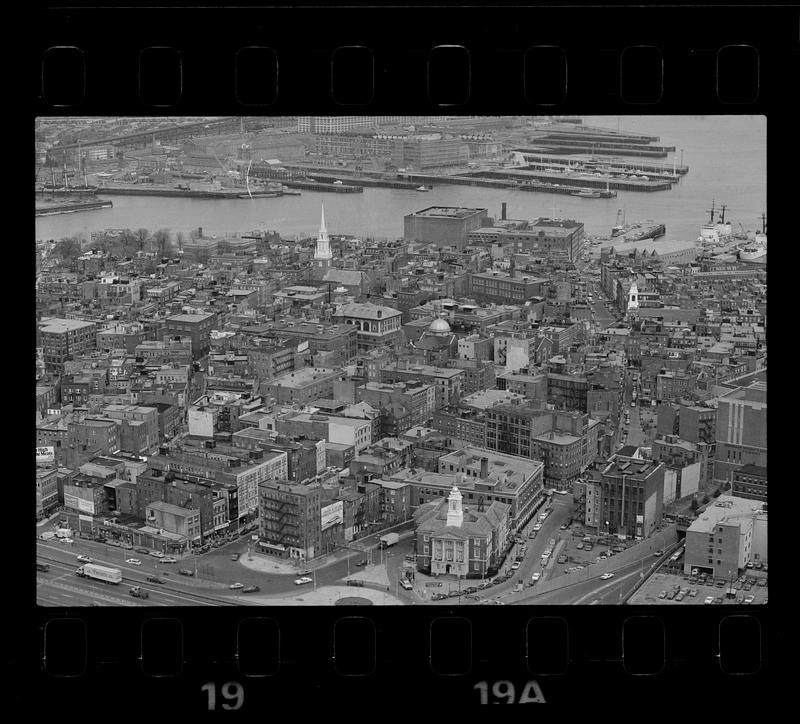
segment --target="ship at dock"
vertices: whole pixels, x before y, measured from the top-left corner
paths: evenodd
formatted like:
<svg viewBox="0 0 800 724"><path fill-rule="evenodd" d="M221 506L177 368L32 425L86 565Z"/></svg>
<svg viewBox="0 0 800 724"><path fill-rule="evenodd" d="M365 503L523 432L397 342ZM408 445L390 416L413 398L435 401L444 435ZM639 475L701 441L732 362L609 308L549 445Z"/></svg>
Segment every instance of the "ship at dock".
<svg viewBox="0 0 800 724"><path fill-rule="evenodd" d="M760 232L756 232L752 241L749 241L738 249L738 256L740 261L760 263L766 262L767 252L766 215L762 213L761 219L762 221L762 228Z"/></svg>
<svg viewBox="0 0 800 724"><path fill-rule="evenodd" d="M626 223L624 219L624 212L621 208L617 213L617 220L611 231L611 239L624 243L642 241L648 239L657 239L665 235L666 231L666 227L665 223L651 220L647 220L642 222L636 222Z"/></svg>

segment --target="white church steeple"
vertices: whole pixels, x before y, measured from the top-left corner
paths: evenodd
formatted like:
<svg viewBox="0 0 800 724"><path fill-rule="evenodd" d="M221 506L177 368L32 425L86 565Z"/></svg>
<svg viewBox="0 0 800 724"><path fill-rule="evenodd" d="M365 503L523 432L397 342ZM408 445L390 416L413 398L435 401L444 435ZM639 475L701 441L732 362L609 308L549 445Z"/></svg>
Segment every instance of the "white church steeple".
<svg viewBox="0 0 800 724"><path fill-rule="evenodd" d="M324 204L322 204L321 213L321 219L318 237L316 245L314 258L318 260L328 260L332 259L332 253L325 221L324 208Z"/></svg>
<svg viewBox="0 0 800 724"><path fill-rule="evenodd" d="M462 507L462 495L456 486L454 485L448 497L448 505L446 525L449 526L460 527L463 525L464 515Z"/></svg>

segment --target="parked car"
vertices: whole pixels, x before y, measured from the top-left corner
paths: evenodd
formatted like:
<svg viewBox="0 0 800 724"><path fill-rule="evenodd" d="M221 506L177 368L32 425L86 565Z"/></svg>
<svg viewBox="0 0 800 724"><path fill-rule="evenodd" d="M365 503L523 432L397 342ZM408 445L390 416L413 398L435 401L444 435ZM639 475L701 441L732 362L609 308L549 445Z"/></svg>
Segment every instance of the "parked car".
<svg viewBox="0 0 800 724"><path fill-rule="evenodd" d="M515 570L519 569L520 565L521 565L519 561L514 561L511 566L511 570Z"/></svg>
<svg viewBox="0 0 800 724"><path fill-rule="evenodd" d="M707 596L704 600L704 605L709 605L714 603L714 597L712 596Z"/></svg>
<svg viewBox="0 0 800 724"><path fill-rule="evenodd" d="M569 527L569 523L565 521L560 527L560 530L565 530Z"/></svg>
<svg viewBox="0 0 800 724"><path fill-rule="evenodd" d="M584 543L582 542L578 542L576 545L576 549L581 550L584 548Z"/></svg>
<svg viewBox="0 0 800 724"><path fill-rule="evenodd" d="M558 556L557 561L557 563L562 564L567 562L567 558L566 554L562 554Z"/></svg>
<svg viewBox="0 0 800 724"><path fill-rule="evenodd" d="M84 563L92 563L93 561L94 560L90 557L86 555L77 555L77 560Z"/></svg>
<svg viewBox="0 0 800 724"><path fill-rule="evenodd" d="M672 591L668 591L666 597L668 600L672 600L676 597L677 592L673 590Z"/></svg>
<svg viewBox="0 0 800 724"><path fill-rule="evenodd" d="M752 604L756 597L752 595L748 595L744 600L744 604Z"/></svg>
<svg viewBox="0 0 800 724"><path fill-rule="evenodd" d="M236 590L244 588L244 584L237 582L229 585L229 589L234 590Z"/></svg>
<svg viewBox="0 0 800 724"><path fill-rule="evenodd" d="M534 572L532 575L531 579L532 583L535 583L540 580L541 576L541 572Z"/></svg>
<svg viewBox="0 0 800 724"><path fill-rule="evenodd" d="M297 585L302 585L306 584L311 583L313 582L312 578L310 578L306 576L305 576L294 580L294 584Z"/></svg>
<svg viewBox="0 0 800 724"><path fill-rule="evenodd" d="M174 564L178 562L177 559L171 556L166 556L162 558L161 557L160 562L166 564Z"/></svg>
<svg viewBox="0 0 800 724"><path fill-rule="evenodd" d="M241 554L239 553L233 553L231 556L231 560L234 561L238 561L240 557Z"/></svg>
<svg viewBox="0 0 800 724"><path fill-rule="evenodd" d="M413 589L413 585L409 580L405 578L401 578L399 582L402 587L406 590L411 590Z"/></svg>
<svg viewBox="0 0 800 724"><path fill-rule="evenodd" d="M364 585L364 580L350 579L346 581L346 585L350 586L363 587ZM297 581L294 582L297 583Z"/></svg>
<svg viewBox="0 0 800 724"><path fill-rule="evenodd" d="M141 560L139 559L133 558L129 558L124 561L130 565L140 566L141 564Z"/></svg>
<svg viewBox="0 0 800 724"><path fill-rule="evenodd" d="M369 562L365 559L363 559L359 561L355 564L358 567L366 566L368 563Z"/></svg>
<svg viewBox="0 0 800 724"><path fill-rule="evenodd" d="M181 575L190 577L194 576L194 572L192 570L186 569L179 569L178 572Z"/></svg>
<svg viewBox="0 0 800 724"><path fill-rule="evenodd" d="M666 598L667 594L667 590L663 590L659 592L658 597L659 599L663 599Z"/></svg>
<svg viewBox="0 0 800 724"><path fill-rule="evenodd" d="M750 562L747 562L746 567L748 569L752 569L754 568L754 564L752 561L748 561Z"/></svg>
<svg viewBox="0 0 800 724"><path fill-rule="evenodd" d="M757 584L759 587L763 587L767 586L767 579L764 578L760 578Z"/></svg>
<svg viewBox="0 0 800 724"><path fill-rule="evenodd" d="M74 539L66 537L65 538L61 538L57 539L62 543L67 544L72 544L74 543Z"/></svg>
<svg viewBox="0 0 800 724"><path fill-rule="evenodd" d="M145 555L149 555L150 551L149 549L143 547L135 548L135 552Z"/></svg>
<svg viewBox="0 0 800 724"><path fill-rule="evenodd" d="M476 593L479 587L475 586L471 586L464 589L464 593L471 594Z"/></svg>
<svg viewBox="0 0 800 724"><path fill-rule="evenodd" d="M761 570L763 567L763 563L759 561L754 564L755 569L757 570Z"/></svg>
<svg viewBox="0 0 800 724"><path fill-rule="evenodd" d="M260 587L256 585L252 585L246 587L242 589L242 593L253 593L258 592L260 591Z"/></svg>
<svg viewBox="0 0 800 724"><path fill-rule="evenodd" d="M698 590L693 588L689 590L688 595L691 597L696 597L698 594Z"/></svg>
<svg viewBox="0 0 800 724"><path fill-rule="evenodd" d="M307 569L303 569L298 572L299 577L304 577L310 575L311 571Z"/></svg>
<svg viewBox="0 0 800 724"><path fill-rule="evenodd" d="M723 599L720 597L715 597L713 603L716 605L720 605L723 603Z"/></svg>
<svg viewBox="0 0 800 724"><path fill-rule="evenodd" d="M447 594L437 592L437 593L432 594L431 599L436 601L445 599L448 597Z"/></svg>

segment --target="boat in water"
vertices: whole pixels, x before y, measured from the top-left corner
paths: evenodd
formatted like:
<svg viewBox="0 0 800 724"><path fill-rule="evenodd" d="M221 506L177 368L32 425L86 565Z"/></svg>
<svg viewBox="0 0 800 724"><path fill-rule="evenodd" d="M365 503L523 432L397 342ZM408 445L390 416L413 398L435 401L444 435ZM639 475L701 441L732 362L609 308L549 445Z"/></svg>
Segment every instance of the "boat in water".
<svg viewBox="0 0 800 724"><path fill-rule="evenodd" d="M722 204L718 222L715 219L715 203L713 198L711 209L707 211L710 215L709 222L701 226L700 231L700 235L696 241L702 246L717 246L724 245L734 240L735 236L733 230L732 224L725 220L725 215L726 205Z"/></svg>
<svg viewBox="0 0 800 724"><path fill-rule="evenodd" d="M602 192L589 189L580 189L582 190L572 192L572 196L584 198L599 198L602 196Z"/></svg>
<svg viewBox="0 0 800 724"><path fill-rule="evenodd" d="M754 239L738 249L739 261L757 262L765 260L767 253L766 214L762 214L762 230L756 233Z"/></svg>
<svg viewBox="0 0 800 724"><path fill-rule="evenodd" d="M416 187L416 191L421 192L428 192L432 189L423 185L419 185L421 186Z"/></svg>

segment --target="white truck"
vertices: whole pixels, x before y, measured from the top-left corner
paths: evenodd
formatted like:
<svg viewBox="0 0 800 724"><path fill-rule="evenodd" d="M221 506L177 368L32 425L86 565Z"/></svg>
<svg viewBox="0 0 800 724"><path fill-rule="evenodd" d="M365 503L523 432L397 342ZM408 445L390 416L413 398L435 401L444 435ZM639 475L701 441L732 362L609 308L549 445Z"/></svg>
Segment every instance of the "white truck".
<svg viewBox="0 0 800 724"><path fill-rule="evenodd" d="M86 577L101 581L108 584L119 584L122 580L122 574L120 569L107 567L94 564L84 564L75 571L75 575L85 578Z"/></svg>
<svg viewBox="0 0 800 724"><path fill-rule="evenodd" d="M40 539L46 541L56 537L56 534L52 531L45 531L40 535Z"/></svg>
<svg viewBox="0 0 800 724"><path fill-rule="evenodd" d="M399 535L396 533L390 533L380 537L380 542L379 544L381 548L387 548L395 544L399 541Z"/></svg>
<svg viewBox="0 0 800 724"><path fill-rule="evenodd" d="M72 538L73 531L69 528L60 528L56 530L55 536L59 538Z"/></svg>

